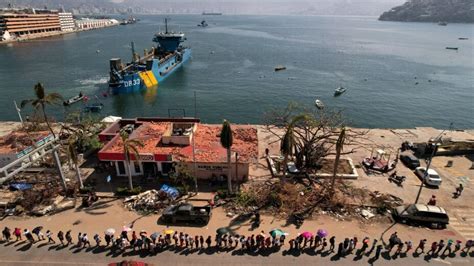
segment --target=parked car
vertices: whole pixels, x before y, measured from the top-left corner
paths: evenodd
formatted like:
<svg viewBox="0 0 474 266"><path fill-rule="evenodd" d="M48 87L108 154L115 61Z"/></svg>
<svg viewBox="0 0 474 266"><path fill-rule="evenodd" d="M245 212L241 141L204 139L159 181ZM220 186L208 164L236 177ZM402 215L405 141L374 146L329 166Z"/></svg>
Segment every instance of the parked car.
<svg viewBox="0 0 474 266"><path fill-rule="evenodd" d="M420 167L420 162L418 158L412 154L401 154L400 157L400 159L405 165L406 166L411 169L415 169L418 167Z"/></svg>
<svg viewBox="0 0 474 266"><path fill-rule="evenodd" d="M442 180L438 173L433 169L428 169L428 172L425 178L426 167L417 167L415 170L416 175L422 179L424 178L423 182L428 185L433 186L439 187L441 184Z"/></svg>
<svg viewBox="0 0 474 266"><path fill-rule="evenodd" d="M211 215L211 207L206 206L204 207L195 207L191 204L183 203L185 204L173 205L166 208L162 214L162 218L165 223L188 222L203 225L207 224L209 222Z"/></svg>
<svg viewBox="0 0 474 266"><path fill-rule="evenodd" d="M406 224L413 224L426 225L432 228L441 229L446 227L449 223L449 217L446 211L442 207L420 204L411 204L407 206L399 206L393 209L392 214L395 221Z"/></svg>

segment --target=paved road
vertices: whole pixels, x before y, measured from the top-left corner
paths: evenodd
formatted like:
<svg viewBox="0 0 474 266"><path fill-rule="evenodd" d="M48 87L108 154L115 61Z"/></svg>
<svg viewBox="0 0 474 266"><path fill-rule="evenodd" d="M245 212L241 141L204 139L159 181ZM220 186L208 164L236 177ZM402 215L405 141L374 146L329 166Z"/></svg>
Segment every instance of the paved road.
<svg viewBox="0 0 474 266"><path fill-rule="evenodd" d="M0 247L0 265L106 265L107 263L121 261L125 259L131 259L144 261L152 263L156 265L308 265L312 264L329 265L367 265L370 258L366 256L359 260L354 260L354 255L349 257L336 260L332 254L325 256L310 254L289 254L285 251L272 254L246 254L244 255L237 250L227 252L215 253L206 252L166 251L153 256L148 256L144 254L134 254L130 252L118 255L112 255L110 250L102 248L96 249L92 248L78 249L74 247L59 248L55 245L48 245L44 242L38 243L31 246L25 243L2 244ZM374 262L375 265L418 265L426 263L423 256L414 259L411 254L407 257L394 259L382 254L381 258ZM472 265L474 251L467 257L441 258L434 258L429 260L431 265Z"/></svg>

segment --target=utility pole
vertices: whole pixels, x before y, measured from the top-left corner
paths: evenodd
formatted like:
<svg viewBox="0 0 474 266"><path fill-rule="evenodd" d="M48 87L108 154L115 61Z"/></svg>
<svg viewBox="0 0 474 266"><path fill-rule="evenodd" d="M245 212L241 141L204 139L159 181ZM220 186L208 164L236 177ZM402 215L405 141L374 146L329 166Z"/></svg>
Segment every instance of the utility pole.
<svg viewBox="0 0 474 266"><path fill-rule="evenodd" d="M58 169L59 173L65 193L67 194L67 186L61 164L57 150L56 148L53 152L53 156Z"/></svg>
<svg viewBox="0 0 474 266"><path fill-rule="evenodd" d="M23 120L21 114L21 110L18 106L16 102L17 101L13 101L15 106L15 108L17 112L21 123L23 124Z"/></svg>
<svg viewBox="0 0 474 266"><path fill-rule="evenodd" d="M415 204L417 204L426 178L428 176L428 172L430 168L432 160L437 150L437 148L441 139L442 134L447 130L444 130L434 139L434 143L430 144L432 145L432 150L424 175L423 175L419 191L418 192L415 202Z"/></svg>

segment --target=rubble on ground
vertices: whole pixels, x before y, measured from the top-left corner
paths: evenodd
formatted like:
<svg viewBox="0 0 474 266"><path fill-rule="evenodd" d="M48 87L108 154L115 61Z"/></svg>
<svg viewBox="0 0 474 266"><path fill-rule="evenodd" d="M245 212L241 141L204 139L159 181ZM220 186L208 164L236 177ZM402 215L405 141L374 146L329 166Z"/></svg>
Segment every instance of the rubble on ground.
<svg viewBox="0 0 474 266"><path fill-rule="evenodd" d="M392 208L403 204L403 200L393 195L381 193L377 191L372 192L367 189L353 187L349 184L342 183L336 184L334 193L331 198L326 192L329 184L324 181L318 181L311 183L291 182L285 181L274 180L263 182L253 182L244 186L241 193L236 198L224 205L226 211L235 214L240 214L251 213L257 209L263 213L267 212L287 220L293 214L301 214L305 219L309 219L318 215L327 215L339 220L344 220L357 219L364 222L376 222L386 218L386 215Z"/></svg>
<svg viewBox="0 0 474 266"><path fill-rule="evenodd" d="M171 203L171 201L166 193L162 191L153 190L149 190L142 193L125 198L124 204L127 209L136 211L149 213L152 212L156 212L163 209Z"/></svg>
<svg viewBox="0 0 474 266"><path fill-rule="evenodd" d="M42 216L46 215L47 214L52 214L70 209L74 208L76 205L76 199L74 198L66 198L62 196L58 195L54 200L53 203L47 206L38 206L34 208L31 212L33 215Z"/></svg>

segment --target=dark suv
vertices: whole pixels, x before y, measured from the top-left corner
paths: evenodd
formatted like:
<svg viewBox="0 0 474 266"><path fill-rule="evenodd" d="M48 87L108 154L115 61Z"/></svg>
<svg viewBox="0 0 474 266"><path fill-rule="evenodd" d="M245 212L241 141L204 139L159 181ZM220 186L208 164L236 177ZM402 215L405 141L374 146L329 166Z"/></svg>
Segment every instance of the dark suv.
<svg viewBox="0 0 474 266"><path fill-rule="evenodd" d="M414 169L420 166L420 162L418 158L412 154L402 154L401 156L400 154L400 159L408 168L413 169Z"/></svg>
<svg viewBox="0 0 474 266"><path fill-rule="evenodd" d="M421 204L411 204L407 206L400 206L393 209L393 216L396 221L401 223L408 224L413 224L426 225L432 228L440 229L445 228L448 223L449 225L449 217L446 211L442 208L437 206L433 206Z"/></svg>

